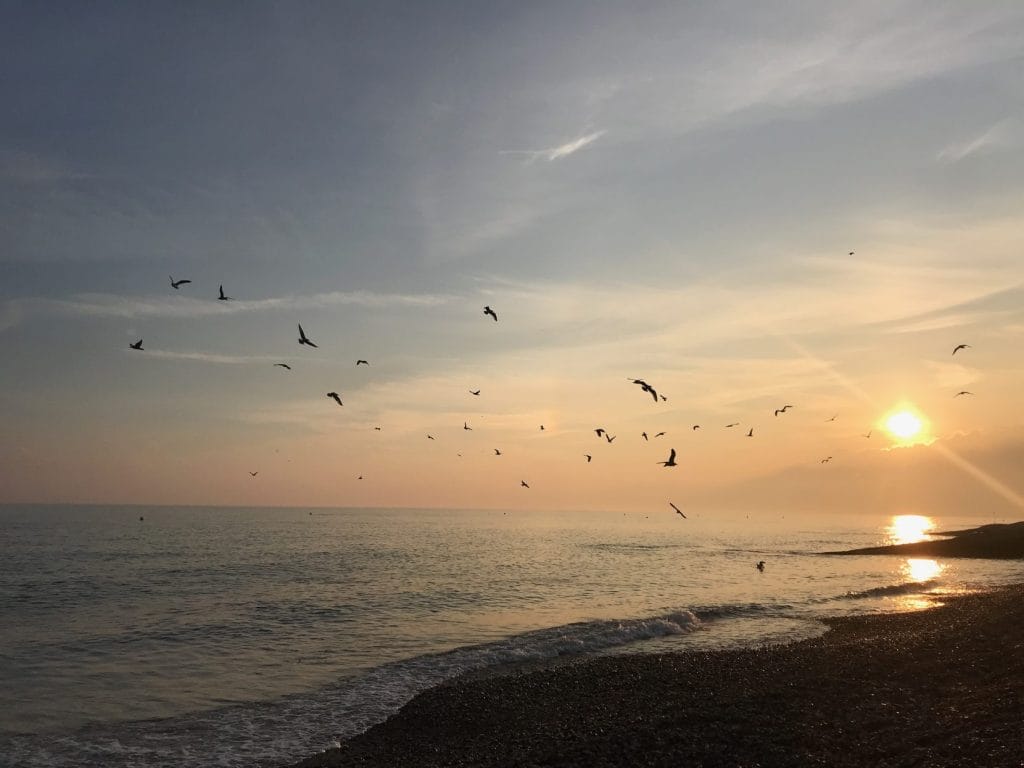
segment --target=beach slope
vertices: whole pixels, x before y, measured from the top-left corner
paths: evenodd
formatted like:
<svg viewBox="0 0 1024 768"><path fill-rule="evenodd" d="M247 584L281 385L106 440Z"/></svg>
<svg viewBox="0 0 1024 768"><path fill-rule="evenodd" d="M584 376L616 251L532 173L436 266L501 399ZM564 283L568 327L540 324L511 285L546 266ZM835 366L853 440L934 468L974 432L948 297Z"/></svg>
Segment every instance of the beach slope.
<svg viewBox="0 0 1024 768"><path fill-rule="evenodd" d="M871 555L878 554L903 556L952 557L1007 559L1024 558L1024 521L1008 524L992 524L969 529L939 532L934 535L951 537L912 543L881 546L823 553L830 555Z"/></svg>
<svg viewBox="0 0 1024 768"><path fill-rule="evenodd" d="M927 611L830 620L830 631L818 639L754 650L620 656L588 660L552 669L493 679L463 680L423 692L390 719L343 743L342 747L300 762L302 768L333 766L672 766L951 766L958 765L1019 766L1024 758L1024 634L1024 585L983 594L949 598L947 604Z"/></svg>

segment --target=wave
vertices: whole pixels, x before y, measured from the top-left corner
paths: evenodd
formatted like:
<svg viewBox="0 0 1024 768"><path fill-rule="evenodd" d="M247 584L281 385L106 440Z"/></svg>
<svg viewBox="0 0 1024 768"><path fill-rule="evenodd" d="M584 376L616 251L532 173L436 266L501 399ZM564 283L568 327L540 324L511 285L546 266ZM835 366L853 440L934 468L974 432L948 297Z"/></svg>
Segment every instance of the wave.
<svg viewBox="0 0 1024 768"><path fill-rule="evenodd" d="M337 744L339 740L360 732L391 715L416 694L460 675L490 669L595 653L643 640L686 634L698 628L702 622L694 612L680 610L646 618L579 622L524 633L494 642L468 646L388 664L312 692L287 696L270 702L230 706L172 718L84 728L62 736L18 735L0 737L0 765L46 768L161 768L181 765L234 767L280 765Z"/></svg>
<svg viewBox="0 0 1024 768"><path fill-rule="evenodd" d="M877 587L861 591L848 592L837 599L866 599L876 597L899 595L920 594L930 592L940 585L939 580L932 580L905 582Z"/></svg>

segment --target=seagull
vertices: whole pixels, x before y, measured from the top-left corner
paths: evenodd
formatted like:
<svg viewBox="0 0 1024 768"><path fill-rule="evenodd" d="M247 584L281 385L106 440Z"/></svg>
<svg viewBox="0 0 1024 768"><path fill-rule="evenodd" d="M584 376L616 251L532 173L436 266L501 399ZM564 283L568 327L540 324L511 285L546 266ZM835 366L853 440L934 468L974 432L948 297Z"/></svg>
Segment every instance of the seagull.
<svg viewBox="0 0 1024 768"><path fill-rule="evenodd" d="M820 461L822 464L830 462L833 457L832 456L828 456Z"/></svg>
<svg viewBox="0 0 1024 768"><path fill-rule="evenodd" d="M655 438L663 436L667 433L663 431L659 432L654 435Z"/></svg>
<svg viewBox="0 0 1024 768"><path fill-rule="evenodd" d="M732 423L725 425L725 428L731 428L739 425L739 423L737 422L733 422L735 423Z"/></svg>
<svg viewBox="0 0 1024 768"><path fill-rule="evenodd" d="M592 459L592 455L588 454L584 454L587 460L587 463L590 463Z"/></svg>
<svg viewBox="0 0 1024 768"><path fill-rule="evenodd" d="M606 430L602 428L598 428L594 430L597 436L601 437L602 436L606 433Z"/></svg>
<svg viewBox="0 0 1024 768"><path fill-rule="evenodd" d="M753 428L751 428L748 432L746 436L749 437L753 437Z"/></svg>
<svg viewBox="0 0 1024 768"><path fill-rule="evenodd" d="M645 441L648 441L648 436L646 432L645 431L641 433L641 434Z"/></svg>
<svg viewBox="0 0 1024 768"><path fill-rule="evenodd" d="M631 382L640 386L644 392L651 394L653 399L657 403L658 399L658 395L654 388L645 381L641 379L632 379Z"/></svg>
<svg viewBox="0 0 1024 768"><path fill-rule="evenodd" d="M975 393L964 390L959 392L954 395L954 397L958 397L964 395L972 395Z"/></svg>
<svg viewBox="0 0 1024 768"><path fill-rule="evenodd" d="M674 503L670 502L669 503L670 507L672 507L674 511L684 519L687 519L686 515L683 513L681 511Z"/></svg>
<svg viewBox="0 0 1024 768"><path fill-rule="evenodd" d="M540 431L544 431L545 429L544 425L540 425L539 428Z"/></svg>
<svg viewBox="0 0 1024 768"><path fill-rule="evenodd" d="M369 365L368 361L363 359L360 359L356 361L356 366L361 365Z"/></svg>
<svg viewBox="0 0 1024 768"><path fill-rule="evenodd" d="M463 429L466 431L472 431L472 428L468 427L468 423L464 421L464 425Z"/></svg>
<svg viewBox="0 0 1024 768"><path fill-rule="evenodd" d="M183 284L191 283L192 281L188 279L183 279L175 281L172 276L169 276L170 281L172 288L177 289Z"/></svg>
<svg viewBox="0 0 1024 768"><path fill-rule="evenodd" d="M872 436L873 432L873 430L872 430L867 433L868 434L862 435L866 438L870 438Z"/></svg>
<svg viewBox="0 0 1024 768"><path fill-rule="evenodd" d="M219 287L219 293L218 300L224 301L229 300L233 300L232 297L226 296L223 290L223 286L222 283Z"/></svg>
<svg viewBox="0 0 1024 768"><path fill-rule="evenodd" d="M143 339L139 339L136 343L129 343L130 348L135 350L144 351L142 344L143 344Z"/></svg>
<svg viewBox="0 0 1024 768"><path fill-rule="evenodd" d="M434 440L436 439L432 436L433 435L428 434L426 435L427 439Z"/></svg>
<svg viewBox="0 0 1024 768"><path fill-rule="evenodd" d="M485 315L489 315L493 318L496 323L498 319L496 312L489 306L485 306L483 310Z"/></svg>
<svg viewBox="0 0 1024 768"><path fill-rule="evenodd" d="M829 419L825 420L827 422L831 422L835 421L838 415L837 413L836 415L835 415Z"/></svg>
<svg viewBox="0 0 1024 768"><path fill-rule="evenodd" d="M673 447L670 451L670 454L667 460L663 462L656 462L666 467L672 467L677 466L675 459L676 457L676 451Z"/></svg>
<svg viewBox="0 0 1024 768"><path fill-rule="evenodd" d="M375 426L374 429L376 431L381 431L382 428L379 426Z"/></svg>
<svg viewBox="0 0 1024 768"><path fill-rule="evenodd" d="M494 450L496 456L501 456L502 454L500 450L496 448Z"/></svg>
<svg viewBox="0 0 1024 768"><path fill-rule="evenodd" d="M952 355L955 355L959 350L963 349L970 348L970 345L966 344L958 344L953 350Z"/></svg>
<svg viewBox="0 0 1024 768"><path fill-rule="evenodd" d="M258 471L254 472L249 471L251 472L248 473L253 477L255 477L258 475Z"/></svg>
<svg viewBox="0 0 1024 768"><path fill-rule="evenodd" d="M291 370L291 366L285 363L276 363L275 362L274 367L281 367L288 370Z"/></svg>
<svg viewBox="0 0 1024 768"><path fill-rule="evenodd" d="M299 334L298 343L301 345L307 345L316 348L318 348L316 344L309 340L304 331L301 325L302 324L298 324Z"/></svg>
<svg viewBox="0 0 1024 768"><path fill-rule="evenodd" d="M662 402L667 402L667 397L663 395L659 395L660 398Z"/></svg>
<svg viewBox="0 0 1024 768"><path fill-rule="evenodd" d="M760 571L763 572L764 570L765 565L765 561L762 560L762 561L757 562L755 567Z"/></svg>
<svg viewBox="0 0 1024 768"><path fill-rule="evenodd" d="M525 480L521 480L521 486L525 488L529 489L530 487L526 482Z"/></svg>
<svg viewBox="0 0 1024 768"><path fill-rule="evenodd" d="M357 478L357 480L362 480L363 478L362 474L361 476L360 474Z"/></svg>
<svg viewBox="0 0 1024 768"><path fill-rule="evenodd" d="M339 406L343 406L341 399L339 394L335 392L329 392L327 396L335 400Z"/></svg>
<svg viewBox="0 0 1024 768"><path fill-rule="evenodd" d="M697 430L701 428L700 425L693 425L692 428L693 431Z"/></svg>
<svg viewBox="0 0 1024 768"><path fill-rule="evenodd" d="M616 436L610 436L610 435L606 433L605 436L606 441L610 444L611 443L616 439Z"/></svg>
<svg viewBox="0 0 1024 768"><path fill-rule="evenodd" d="M477 389L479 390L469 390L470 395L479 396L481 391L481 390Z"/></svg>
<svg viewBox="0 0 1024 768"><path fill-rule="evenodd" d="M777 409L773 412L776 417L781 413L785 413L788 409L794 407L791 405L786 405L781 408Z"/></svg>

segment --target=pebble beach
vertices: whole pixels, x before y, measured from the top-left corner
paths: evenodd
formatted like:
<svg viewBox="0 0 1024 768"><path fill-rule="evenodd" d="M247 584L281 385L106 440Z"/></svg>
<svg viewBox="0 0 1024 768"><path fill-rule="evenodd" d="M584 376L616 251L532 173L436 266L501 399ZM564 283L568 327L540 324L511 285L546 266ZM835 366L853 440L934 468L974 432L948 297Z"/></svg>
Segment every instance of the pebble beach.
<svg viewBox="0 0 1024 768"><path fill-rule="evenodd" d="M357 766L859 766L1024 766L1024 759L1024 585L982 593L945 597L932 609L910 613L828 619L829 631L818 639L757 649L621 656L594 659L492 679L464 679L423 692L386 721L328 751L296 763L294 768Z"/></svg>

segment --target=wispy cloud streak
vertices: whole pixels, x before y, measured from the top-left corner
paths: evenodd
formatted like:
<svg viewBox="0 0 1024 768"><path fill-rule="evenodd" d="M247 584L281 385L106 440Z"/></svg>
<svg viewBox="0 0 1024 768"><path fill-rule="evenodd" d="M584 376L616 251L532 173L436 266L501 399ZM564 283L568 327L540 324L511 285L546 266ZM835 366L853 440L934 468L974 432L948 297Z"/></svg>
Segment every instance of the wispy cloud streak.
<svg viewBox="0 0 1024 768"><path fill-rule="evenodd" d="M177 351L153 349L148 349L143 350L147 357L172 360L185 360L206 363L228 365L262 364L266 365L294 359L295 358L279 357L240 355L227 355L193 351ZM130 353L130 350L126 350L126 354Z"/></svg>
<svg viewBox="0 0 1024 768"><path fill-rule="evenodd" d="M606 134L607 130L601 130L580 137L555 147L537 150L502 150L499 154L514 155L524 155L530 160L543 159L550 162L567 157L589 146Z"/></svg>

